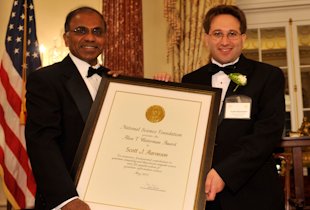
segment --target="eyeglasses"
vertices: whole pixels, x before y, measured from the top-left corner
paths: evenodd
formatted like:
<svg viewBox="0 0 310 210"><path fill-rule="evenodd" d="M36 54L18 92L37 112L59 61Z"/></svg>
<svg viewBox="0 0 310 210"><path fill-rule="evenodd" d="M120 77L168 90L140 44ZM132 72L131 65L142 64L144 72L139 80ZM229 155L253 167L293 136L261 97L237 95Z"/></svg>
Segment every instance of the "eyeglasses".
<svg viewBox="0 0 310 210"><path fill-rule="evenodd" d="M83 36L88 34L91 33L95 36L100 37L104 34L104 30L103 29L98 27L90 29L83 26L80 26L72 30L68 30L79 36Z"/></svg>
<svg viewBox="0 0 310 210"><path fill-rule="evenodd" d="M242 34L236 31L230 30L232 31L230 31L226 34L225 34L221 31L214 31L211 33L207 35L210 35L213 40L217 41L222 40L224 36L226 36L228 40L235 40L239 39L240 35Z"/></svg>

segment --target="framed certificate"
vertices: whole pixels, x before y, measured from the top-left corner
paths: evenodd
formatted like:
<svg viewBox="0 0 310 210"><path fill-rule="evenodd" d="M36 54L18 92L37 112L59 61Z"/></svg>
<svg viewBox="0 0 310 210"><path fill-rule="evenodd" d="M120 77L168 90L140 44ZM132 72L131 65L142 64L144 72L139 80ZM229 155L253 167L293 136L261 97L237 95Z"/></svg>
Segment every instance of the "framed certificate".
<svg viewBox="0 0 310 210"><path fill-rule="evenodd" d="M123 78L102 79L97 96L90 112L73 167L72 173L76 176L77 190L81 199L88 203L92 210L204 210L205 202L204 184L207 173L210 169L211 165L219 108L221 90L219 89L143 79Z"/></svg>

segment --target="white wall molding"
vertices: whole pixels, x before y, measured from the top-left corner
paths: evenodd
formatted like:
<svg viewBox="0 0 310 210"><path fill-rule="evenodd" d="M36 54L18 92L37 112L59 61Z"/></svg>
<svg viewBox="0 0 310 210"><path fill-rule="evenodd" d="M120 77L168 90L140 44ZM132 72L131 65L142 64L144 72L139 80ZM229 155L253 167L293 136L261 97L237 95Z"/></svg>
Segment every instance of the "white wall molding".
<svg viewBox="0 0 310 210"><path fill-rule="evenodd" d="M288 7L297 6L301 6L310 5L310 1L308 0L236 0L238 6L244 10L250 10L269 9L276 8L276 9Z"/></svg>
<svg viewBox="0 0 310 210"><path fill-rule="evenodd" d="M290 19L294 21L298 21L309 20L310 2L309 0L251 0L237 0L237 5L246 13L248 24L249 26L253 25L269 23L268 24L283 22L288 22Z"/></svg>

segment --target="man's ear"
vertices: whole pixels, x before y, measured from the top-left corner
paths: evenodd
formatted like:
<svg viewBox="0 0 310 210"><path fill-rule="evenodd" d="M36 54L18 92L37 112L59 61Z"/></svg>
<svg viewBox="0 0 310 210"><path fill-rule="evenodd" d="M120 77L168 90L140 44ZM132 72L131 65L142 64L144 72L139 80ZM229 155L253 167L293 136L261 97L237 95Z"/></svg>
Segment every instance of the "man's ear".
<svg viewBox="0 0 310 210"><path fill-rule="evenodd" d="M210 36L206 33L204 33L203 38L204 43L207 48L208 48L208 44Z"/></svg>
<svg viewBox="0 0 310 210"><path fill-rule="evenodd" d="M246 34L242 34L241 36L243 46L245 42L247 37Z"/></svg>
<svg viewBox="0 0 310 210"><path fill-rule="evenodd" d="M65 46L68 47L68 34L65 32L63 35L64 43L65 41Z"/></svg>

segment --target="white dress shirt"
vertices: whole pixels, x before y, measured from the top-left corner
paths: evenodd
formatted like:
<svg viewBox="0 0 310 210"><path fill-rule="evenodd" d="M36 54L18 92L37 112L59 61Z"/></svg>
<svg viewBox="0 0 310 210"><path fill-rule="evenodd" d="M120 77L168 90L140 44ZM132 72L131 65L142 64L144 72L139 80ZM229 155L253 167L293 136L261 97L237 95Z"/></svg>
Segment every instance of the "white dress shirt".
<svg viewBox="0 0 310 210"><path fill-rule="evenodd" d="M68 54L78 69L89 91L91 95L93 100L94 100L98 90L101 80L102 77L97 74L92 75L91 77L87 77L89 67L91 66L86 62L79 59L70 53ZM95 69L99 68L100 64L96 64L98 65L92 66Z"/></svg>
<svg viewBox="0 0 310 210"><path fill-rule="evenodd" d="M221 111L224 101L227 90L229 86L231 80L230 79L223 71L219 71L219 72L213 75L212 78L212 87L219 88L223 89L222 90L221 96L221 100L219 112ZM232 65L238 62L239 58L239 57L233 62L225 64L221 64L212 58L211 61L212 63L217 65L221 67L225 67L226 66Z"/></svg>

